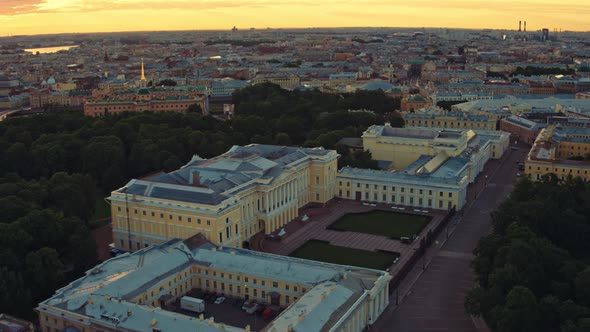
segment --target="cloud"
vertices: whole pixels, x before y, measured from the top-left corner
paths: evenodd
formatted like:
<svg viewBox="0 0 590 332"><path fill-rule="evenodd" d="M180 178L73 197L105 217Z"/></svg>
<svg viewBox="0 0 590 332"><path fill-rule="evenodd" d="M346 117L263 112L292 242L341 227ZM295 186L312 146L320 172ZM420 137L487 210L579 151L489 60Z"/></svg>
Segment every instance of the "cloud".
<svg viewBox="0 0 590 332"><path fill-rule="evenodd" d="M15 15L27 13L32 12L36 10L38 5L42 4L45 0L1 0L2 4L0 7L0 15Z"/></svg>
<svg viewBox="0 0 590 332"><path fill-rule="evenodd" d="M318 4L310 0L298 1L291 1L283 0L279 1L267 0L245 0L239 1L207 0L1 0L4 4L0 9L0 15L15 15L39 13L65 13L106 11L115 10L149 10L153 11L178 9L185 10L209 10L231 8L261 8L265 7L297 5L300 6L315 6Z"/></svg>

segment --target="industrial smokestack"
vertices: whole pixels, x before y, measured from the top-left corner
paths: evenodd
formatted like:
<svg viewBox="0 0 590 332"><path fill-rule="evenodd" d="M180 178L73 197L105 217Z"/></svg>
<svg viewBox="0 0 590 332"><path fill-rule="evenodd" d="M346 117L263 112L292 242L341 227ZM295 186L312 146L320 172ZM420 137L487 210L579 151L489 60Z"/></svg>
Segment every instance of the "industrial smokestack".
<svg viewBox="0 0 590 332"><path fill-rule="evenodd" d="M527 27L527 23L525 20L524 22L524 32L526 32Z"/></svg>
<svg viewBox="0 0 590 332"><path fill-rule="evenodd" d="M519 30L517 31L521 32L522 22L523 21L519 21Z"/></svg>

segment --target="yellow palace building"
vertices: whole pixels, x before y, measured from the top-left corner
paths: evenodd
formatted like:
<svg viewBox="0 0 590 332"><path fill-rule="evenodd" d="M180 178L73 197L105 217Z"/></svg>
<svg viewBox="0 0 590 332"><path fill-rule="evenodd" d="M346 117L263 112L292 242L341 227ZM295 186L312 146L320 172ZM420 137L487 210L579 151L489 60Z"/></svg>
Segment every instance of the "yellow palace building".
<svg viewBox="0 0 590 332"><path fill-rule="evenodd" d="M285 308L261 331L270 332L305 331L361 332L377 320L389 303L389 284L391 277L388 272L356 267L331 264L240 249L215 246L199 234L183 241L175 239L112 258L88 271L84 276L60 289L51 297L38 305L40 331L97 332L116 331L139 332L197 331L202 332L251 332L250 326L237 326L205 312L201 314L178 310L172 304L180 298L195 291L221 294L235 298L268 304L277 308ZM230 307L223 310L233 310L232 315L248 317L241 309ZM205 308L219 305L206 303Z"/></svg>
<svg viewBox="0 0 590 332"><path fill-rule="evenodd" d="M585 181L590 181L590 162L588 158L590 155L590 129L584 128L573 128L567 127L563 128L556 126L550 126L541 130L534 143L529 153L525 162L525 173L533 180L541 180L544 175L551 174L556 175L558 179L564 180L569 176L582 178Z"/></svg>
<svg viewBox="0 0 590 332"><path fill-rule="evenodd" d="M226 153L211 159L202 159L196 156L185 166L175 172L154 174L141 179L133 179L123 187L112 192L110 197L114 244L117 248L127 251L132 251L175 238L185 239L201 232L211 243L239 247L255 234L262 231L268 234L280 228L298 216L300 208L311 203L325 203L334 197L338 154L331 150L262 145L243 146L235 146Z"/></svg>
<svg viewBox="0 0 590 332"><path fill-rule="evenodd" d="M509 133L499 131L445 129L435 128L393 128L387 124L383 126L370 126L362 136L364 150L371 152L372 156L381 166L382 170L374 170L345 167L339 171L336 196L345 199L412 207L416 209L462 209L466 202L467 186L474 181L489 159L500 159L509 147Z"/></svg>

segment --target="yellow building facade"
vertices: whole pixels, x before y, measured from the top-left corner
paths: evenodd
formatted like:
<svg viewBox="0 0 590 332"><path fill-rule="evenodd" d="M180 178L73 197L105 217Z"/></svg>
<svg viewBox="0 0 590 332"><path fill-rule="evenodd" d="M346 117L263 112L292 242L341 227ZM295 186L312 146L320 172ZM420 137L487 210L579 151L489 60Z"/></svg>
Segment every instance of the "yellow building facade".
<svg viewBox="0 0 590 332"><path fill-rule="evenodd" d="M441 154L445 157L457 157L469 150L485 150L488 158L499 159L508 148L509 144L509 134L501 131L452 129L442 128L395 128L387 124L383 126L371 126L362 134L363 148L371 153L374 160L391 162L389 169L398 171L404 169L424 155L435 156Z"/></svg>
<svg viewBox="0 0 590 332"><path fill-rule="evenodd" d="M416 127L439 128L462 129L492 130L496 130L497 124L496 118L482 114L469 114L457 112L450 112L442 114L424 114L407 112L402 115L404 119L406 127Z"/></svg>
<svg viewBox="0 0 590 332"><path fill-rule="evenodd" d="M419 208L440 209L462 209L466 203L467 185L472 183L484 168L488 160L502 158L509 146L509 134L499 131L446 129L436 128L393 128L387 124L383 126L371 126L362 134L363 150L371 152L372 158L380 163L383 170L375 170L347 168L339 170L336 196L341 198Z"/></svg>
<svg viewBox="0 0 590 332"><path fill-rule="evenodd" d="M542 129L527 156L525 163L525 173L532 179L537 181L542 180L543 176L550 174L556 175L558 179L564 180L569 176L582 178L585 181L590 181L590 161L587 159L590 154L590 129L582 128L562 128L554 126L549 126L546 128ZM584 160L572 160L571 157L578 157L578 159L587 158Z"/></svg>
<svg viewBox="0 0 590 332"><path fill-rule="evenodd" d="M95 332L102 331L190 331L212 332L220 330L250 332L249 327L239 328L196 314L190 316L178 311L168 311L168 304L194 290L210 292L285 308L263 331L286 331L290 330L323 331L327 328L331 331L362 331L368 323L376 321L389 302L388 297L390 276L387 272L347 266L343 266L230 248L218 247L210 243L200 234L184 241L174 240L110 259L87 272L85 276L58 290L54 296L38 305L39 322L42 332L64 331Z"/></svg>
<svg viewBox="0 0 590 332"><path fill-rule="evenodd" d="M131 181L124 187L112 192L110 197L114 244L117 248L127 251L137 250L155 243L161 243L174 238L184 239L201 232L211 243L240 247L255 234L260 232L271 233L299 216L299 209L311 203L323 204L333 198L335 188L338 156L335 151L320 149L308 149L261 145L252 145L244 147L236 146L226 153L210 160L206 160L196 157L180 170L170 173L161 173Z"/></svg>

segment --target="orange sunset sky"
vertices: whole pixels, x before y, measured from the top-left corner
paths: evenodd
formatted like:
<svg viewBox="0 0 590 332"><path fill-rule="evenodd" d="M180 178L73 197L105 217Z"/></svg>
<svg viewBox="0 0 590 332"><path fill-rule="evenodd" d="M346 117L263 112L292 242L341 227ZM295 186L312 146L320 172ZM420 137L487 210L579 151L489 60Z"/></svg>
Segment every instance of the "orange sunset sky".
<svg viewBox="0 0 590 332"><path fill-rule="evenodd" d="M439 27L516 29L520 20L527 20L529 32L543 28L590 31L590 0L410 0L264 0L45 0L0 0L0 36L24 34L75 32L92 32L160 30L229 29L234 25L239 28L340 27L372 26L377 27Z"/></svg>

